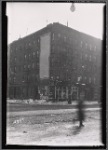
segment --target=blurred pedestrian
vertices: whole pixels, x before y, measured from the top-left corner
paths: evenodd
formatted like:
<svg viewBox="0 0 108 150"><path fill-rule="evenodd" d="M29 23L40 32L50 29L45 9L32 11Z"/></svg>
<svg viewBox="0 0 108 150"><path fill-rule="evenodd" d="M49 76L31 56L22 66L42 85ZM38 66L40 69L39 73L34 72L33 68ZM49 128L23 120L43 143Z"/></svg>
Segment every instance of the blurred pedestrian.
<svg viewBox="0 0 108 150"><path fill-rule="evenodd" d="M85 108L84 104L84 101L82 97L80 97L78 101L77 108L77 118L79 122L79 127L85 126L83 124L83 123L85 119L84 106Z"/></svg>
<svg viewBox="0 0 108 150"><path fill-rule="evenodd" d="M71 94L69 94L68 99L68 104L71 104L72 102L72 98Z"/></svg>

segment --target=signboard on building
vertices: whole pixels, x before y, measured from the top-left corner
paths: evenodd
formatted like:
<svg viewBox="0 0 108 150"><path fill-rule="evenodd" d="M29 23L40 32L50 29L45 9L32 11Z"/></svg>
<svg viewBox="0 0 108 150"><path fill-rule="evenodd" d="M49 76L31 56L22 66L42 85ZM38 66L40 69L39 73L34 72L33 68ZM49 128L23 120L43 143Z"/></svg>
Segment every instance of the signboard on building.
<svg viewBox="0 0 108 150"><path fill-rule="evenodd" d="M50 49L50 33L49 33L42 35L40 38L40 79L49 78L49 63Z"/></svg>

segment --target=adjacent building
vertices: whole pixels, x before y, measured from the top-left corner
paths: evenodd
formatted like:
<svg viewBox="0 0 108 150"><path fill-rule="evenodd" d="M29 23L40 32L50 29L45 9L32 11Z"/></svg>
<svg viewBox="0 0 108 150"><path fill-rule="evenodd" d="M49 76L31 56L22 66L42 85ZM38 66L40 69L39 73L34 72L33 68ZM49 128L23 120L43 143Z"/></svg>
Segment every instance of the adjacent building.
<svg viewBox="0 0 108 150"><path fill-rule="evenodd" d="M74 100L78 99L81 93L83 94L86 100L90 100L99 99L101 93L102 85L101 79L102 73L102 40L93 37L83 33L77 31L67 26L58 23L54 23L48 25L44 28L34 33L23 38L18 39L9 45L9 51L8 56L9 54L8 71L8 97L11 99L39 99L40 95L44 95L44 98L52 99L53 101L68 100L70 95L73 101Z"/></svg>

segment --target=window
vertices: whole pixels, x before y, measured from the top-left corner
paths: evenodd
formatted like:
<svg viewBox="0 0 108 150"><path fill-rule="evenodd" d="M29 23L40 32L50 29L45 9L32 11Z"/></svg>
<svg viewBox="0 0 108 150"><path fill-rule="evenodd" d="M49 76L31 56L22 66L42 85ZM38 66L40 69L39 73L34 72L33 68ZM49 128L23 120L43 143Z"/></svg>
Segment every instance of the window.
<svg viewBox="0 0 108 150"><path fill-rule="evenodd" d="M12 79L11 78L10 76L9 79L10 83Z"/></svg>
<svg viewBox="0 0 108 150"><path fill-rule="evenodd" d="M86 53L85 55L85 59L87 59L88 55Z"/></svg>
<svg viewBox="0 0 108 150"><path fill-rule="evenodd" d="M27 81L29 81L29 76L27 76Z"/></svg>
<svg viewBox="0 0 108 150"><path fill-rule="evenodd" d="M24 65L24 69L26 69L26 65Z"/></svg>
<svg viewBox="0 0 108 150"><path fill-rule="evenodd" d="M66 42L66 37L64 37L64 41Z"/></svg>
<svg viewBox="0 0 108 150"><path fill-rule="evenodd" d="M27 58L26 54L25 57L24 55L25 59Z"/></svg>
<svg viewBox="0 0 108 150"><path fill-rule="evenodd" d="M35 55L35 52L33 52L33 55Z"/></svg>
<svg viewBox="0 0 108 150"><path fill-rule="evenodd" d="M86 46L86 50L88 45L87 42L85 46Z"/></svg>
<svg viewBox="0 0 108 150"><path fill-rule="evenodd" d="M16 67L14 69L16 72Z"/></svg>
<svg viewBox="0 0 108 150"><path fill-rule="evenodd" d="M30 69L30 65L28 65L28 69Z"/></svg>
<svg viewBox="0 0 108 150"><path fill-rule="evenodd" d="M39 42L39 37L38 39L38 44Z"/></svg>
<svg viewBox="0 0 108 150"><path fill-rule="evenodd" d="M91 51L92 47L90 44L90 49Z"/></svg>
<svg viewBox="0 0 108 150"><path fill-rule="evenodd" d="M52 40L54 40L54 32L52 35Z"/></svg>
<svg viewBox="0 0 108 150"><path fill-rule="evenodd" d="M16 82L16 78L15 77L13 78L14 84Z"/></svg>
<svg viewBox="0 0 108 150"><path fill-rule="evenodd" d="M39 77L37 73L36 78L37 80Z"/></svg>
<svg viewBox="0 0 108 150"><path fill-rule="evenodd" d="M94 48L94 51L96 51L97 47L96 49L96 45Z"/></svg>
<svg viewBox="0 0 108 150"><path fill-rule="evenodd" d="M94 76L94 85L96 82L96 78Z"/></svg>
<svg viewBox="0 0 108 150"><path fill-rule="evenodd" d="M96 61L96 56L94 56L94 61Z"/></svg>
<svg viewBox="0 0 108 150"><path fill-rule="evenodd" d="M89 57L89 61L91 61L91 54Z"/></svg>
<svg viewBox="0 0 108 150"><path fill-rule="evenodd" d="M77 81L80 81L82 77L80 76L79 76Z"/></svg>
<svg viewBox="0 0 108 150"><path fill-rule="evenodd" d="M87 77L84 77L85 82L87 79Z"/></svg>
<svg viewBox="0 0 108 150"><path fill-rule="evenodd" d="M61 50L65 52L67 50L65 48L61 48L63 49ZM58 49L59 49L59 48L58 47Z"/></svg>
<svg viewBox="0 0 108 150"><path fill-rule="evenodd" d="M55 77L58 79L59 79L59 76Z"/></svg>
<svg viewBox="0 0 108 150"><path fill-rule="evenodd" d="M61 34L59 32L58 35L59 39L61 36Z"/></svg>
<svg viewBox="0 0 108 150"><path fill-rule="evenodd" d="M52 45L52 50L54 50L54 45Z"/></svg>
<svg viewBox="0 0 108 150"><path fill-rule="evenodd" d="M85 67L83 64L82 68L84 69Z"/></svg>
<svg viewBox="0 0 108 150"><path fill-rule="evenodd" d="M80 54L80 59L82 59L82 54Z"/></svg>
<svg viewBox="0 0 108 150"><path fill-rule="evenodd" d="M28 46L27 42L25 46L26 46L27 49Z"/></svg>
<svg viewBox="0 0 108 150"><path fill-rule="evenodd" d="M22 82L24 83L26 79L25 75L23 75Z"/></svg>
<svg viewBox="0 0 108 150"><path fill-rule="evenodd" d="M82 47L83 42L81 40L80 46Z"/></svg>
<svg viewBox="0 0 108 150"><path fill-rule="evenodd" d="M34 68L34 62L32 65L32 68Z"/></svg>
<svg viewBox="0 0 108 150"><path fill-rule="evenodd" d="M91 83L91 77L89 77L89 83Z"/></svg>

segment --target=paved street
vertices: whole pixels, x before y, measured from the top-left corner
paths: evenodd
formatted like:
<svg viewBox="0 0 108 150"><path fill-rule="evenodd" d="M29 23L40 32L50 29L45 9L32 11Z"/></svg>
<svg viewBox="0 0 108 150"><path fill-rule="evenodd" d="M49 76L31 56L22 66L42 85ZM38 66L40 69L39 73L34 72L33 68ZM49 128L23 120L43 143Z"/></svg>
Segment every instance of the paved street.
<svg viewBox="0 0 108 150"><path fill-rule="evenodd" d="M49 110L50 114L30 115L14 116L10 116L8 121L7 128L7 144L13 144L32 145L69 145L73 146L84 145L90 146L89 145L93 146L94 145L102 145L101 140L101 123L100 110L96 109L92 110L87 110L86 113L86 120L84 124L85 125L80 131L78 128L78 122L74 123L72 121L76 114L74 110L72 113L68 113L70 112L55 114L50 111ZM29 111L25 113L29 114Z"/></svg>
<svg viewBox="0 0 108 150"><path fill-rule="evenodd" d="M72 119L76 118L76 104L71 105L51 104L50 105L46 104L18 104L14 103L12 104L8 104L7 121L7 144L14 144L35 145L63 145L72 146L85 145L89 146L89 145L93 146L94 145L102 145L101 140L101 109L98 104L92 104L86 105L85 113L86 117L85 125L83 129L78 129L78 122L74 123L73 123Z"/></svg>

